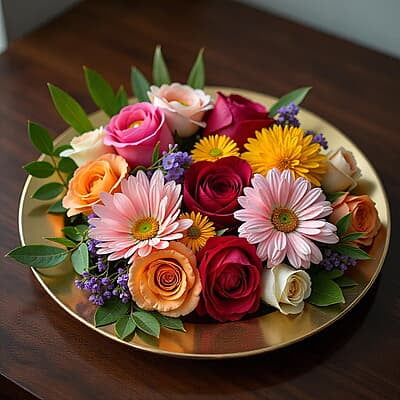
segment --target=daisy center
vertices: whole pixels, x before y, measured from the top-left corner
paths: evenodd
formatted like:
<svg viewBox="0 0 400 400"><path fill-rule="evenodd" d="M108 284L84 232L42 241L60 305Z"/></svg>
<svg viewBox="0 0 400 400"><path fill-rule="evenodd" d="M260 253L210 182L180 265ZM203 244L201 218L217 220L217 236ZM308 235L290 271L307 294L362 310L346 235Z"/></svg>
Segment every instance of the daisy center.
<svg viewBox="0 0 400 400"><path fill-rule="evenodd" d="M201 231L199 227L192 225L187 231L187 236L193 239L198 239L201 235Z"/></svg>
<svg viewBox="0 0 400 400"><path fill-rule="evenodd" d="M292 163L290 159L286 158L279 160L279 168L280 170L291 169L292 165Z"/></svg>
<svg viewBox="0 0 400 400"><path fill-rule="evenodd" d="M273 210L271 220L272 223L275 228L276 229L282 232L288 233L294 231L298 225L298 218L295 213L291 210L287 208L278 207Z"/></svg>
<svg viewBox="0 0 400 400"><path fill-rule="evenodd" d="M216 148L212 148L209 152L210 156L214 157L218 157L218 156L222 155L222 151L220 149Z"/></svg>
<svg viewBox="0 0 400 400"><path fill-rule="evenodd" d="M157 232L158 232L159 226L158 222L152 217L145 217L138 219L133 223L132 230L132 234L134 238L140 241L150 239L156 236Z"/></svg>
<svg viewBox="0 0 400 400"><path fill-rule="evenodd" d="M129 126L129 128L136 128L143 124L144 120L139 120L132 122Z"/></svg>

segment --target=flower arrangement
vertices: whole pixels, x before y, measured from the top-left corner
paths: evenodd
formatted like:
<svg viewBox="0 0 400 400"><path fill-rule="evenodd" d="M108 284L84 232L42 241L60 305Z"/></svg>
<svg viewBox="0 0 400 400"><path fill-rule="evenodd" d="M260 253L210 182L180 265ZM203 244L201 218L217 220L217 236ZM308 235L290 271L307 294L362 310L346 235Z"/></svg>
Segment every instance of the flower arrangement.
<svg viewBox="0 0 400 400"><path fill-rule="evenodd" d="M298 119L299 105L311 88L300 88L284 96L268 110L262 105L239 95L218 93L215 100L203 90L205 81L203 51L199 52L186 84L172 83L161 49L157 47L154 54L152 86L137 68L132 69L132 87L138 102L130 103L122 85L116 93L102 76L88 68L83 68L91 98L110 118L105 126L94 126L80 105L68 94L54 85L49 85L50 94L60 115L77 133L70 143L55 148L50 135L44 127L32 122L27 123L30 139L38 150L48 156L46 160L32 162L23 167L34 178L54 178L32 194L35 200L56 200L47 211L65 215L64 236L46 238L57 246L42 244L23 246L11 251L8 255L21 263L38 269L52 267L69 258L77 275L76 286L88 293L88 300L97 306L94 319L96 327L115 323L116 334L123 339L130 338L137 330L159 337L161 327L184 331L184 322L189 314L219 322L236 321L259 311L262 303L284 314L297 314L303 311L306 302L321 307L344 302L343 289L358 284L343 275L346 270L355 266L357 261L371 258L366 251L379 230L380 222L374 203L368 196L351 194L361 174L354 156L343 147L327 152L328 144L323 134L307 130Z"/></svg>

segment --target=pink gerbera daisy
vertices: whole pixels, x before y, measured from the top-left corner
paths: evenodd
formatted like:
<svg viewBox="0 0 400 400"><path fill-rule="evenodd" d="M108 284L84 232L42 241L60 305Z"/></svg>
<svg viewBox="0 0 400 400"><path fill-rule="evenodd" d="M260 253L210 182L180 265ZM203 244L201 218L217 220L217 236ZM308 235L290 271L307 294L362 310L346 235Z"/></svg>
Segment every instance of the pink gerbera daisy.
<svg viewBox="0 0 400 400"><path fill-rule="evenodd" d="M332 244L338 242L338 238L336 234L336 226L322 219L332 213L331 203L326 200L325 196L320 188L312 188L310 182L303 178L294 179L290 171L285 169L282 173L277 169L271 169L266 177L256 173L251 182L253 186L244 189L244 196L238 197L238 202L244 208L234 213L235 218L244 222L239 228L239 236L247 239L250 244L257 244L257 254L263 261L267 259L267 267L271 268L283 262L286 256L292 266L309 268L311 263L318 264L323 258L320 250L313 241Z"/></svg>
<svg viewBox="0 0 400 400"><path fill-rule="evenodd" d="M178 219L182 199L181 186L172 181L165 184L163 173L158 169L149 180L144 171L139 171L136 176L131 176L121 182L121 193L109 194L104 192L100 196L103 205L96 205L92 208L97 216L88 220L92 227L89 232L89 238L99 240L97 254L109 254L108 259L113 260L130 257L129 264L138 256L144 257L151 253L153 249L166 249L169 245L169 241L181 239L184 231L192 225L193 221L189 219Z"/></svg>

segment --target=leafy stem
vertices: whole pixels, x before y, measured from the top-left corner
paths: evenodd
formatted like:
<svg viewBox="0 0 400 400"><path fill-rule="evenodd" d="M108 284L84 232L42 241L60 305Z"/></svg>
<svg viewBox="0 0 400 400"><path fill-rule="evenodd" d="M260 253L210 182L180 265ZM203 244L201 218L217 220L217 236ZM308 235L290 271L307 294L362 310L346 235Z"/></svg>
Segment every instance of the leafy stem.
<svg viewBox="0 0 400 400"><path fill-rule="evenodd" d="M68 185L59 168L58 167L57 163L54 156L52 155L50 155L50 157L52 161L53 165L58 176L65 188L68 190Z"/></svg>

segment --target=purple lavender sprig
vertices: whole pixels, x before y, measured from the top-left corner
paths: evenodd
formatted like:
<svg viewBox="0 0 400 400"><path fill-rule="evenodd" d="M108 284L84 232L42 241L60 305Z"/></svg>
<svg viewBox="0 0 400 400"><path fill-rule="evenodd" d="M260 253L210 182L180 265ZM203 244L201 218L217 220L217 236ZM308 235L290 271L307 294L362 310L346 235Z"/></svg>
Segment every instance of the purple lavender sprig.
<svg viewBox="0 0 400 400"><path fill-rule="evenodd" d="M299 107L295 104L290 102L287 106L283 106L277 110L278 116L276 119L277 124L283 126L289 125L290 126L299 127L300 123L296 116L299 112Z"/></svg>
<svg viewBox="0 0 400 400"><path fill-rule="evenodd" d="M315 132L311 130L307 130L304 135L306 136L311 135L313 135L312 143L316 143L320 144L321 147L326 150L328 149L328 142L324 136L323 133L315 133Z"/></svg>
<svg viewBox="0 0 400 400"><path fill-rule="evenodd" d="M319 265L323 268L328 271L335 269L338 269L342 271L346 271L350 267L354 267L356 264L356 260L351 257L343 255L329 248L325 248L323 251L323 258Z"/></svg>

